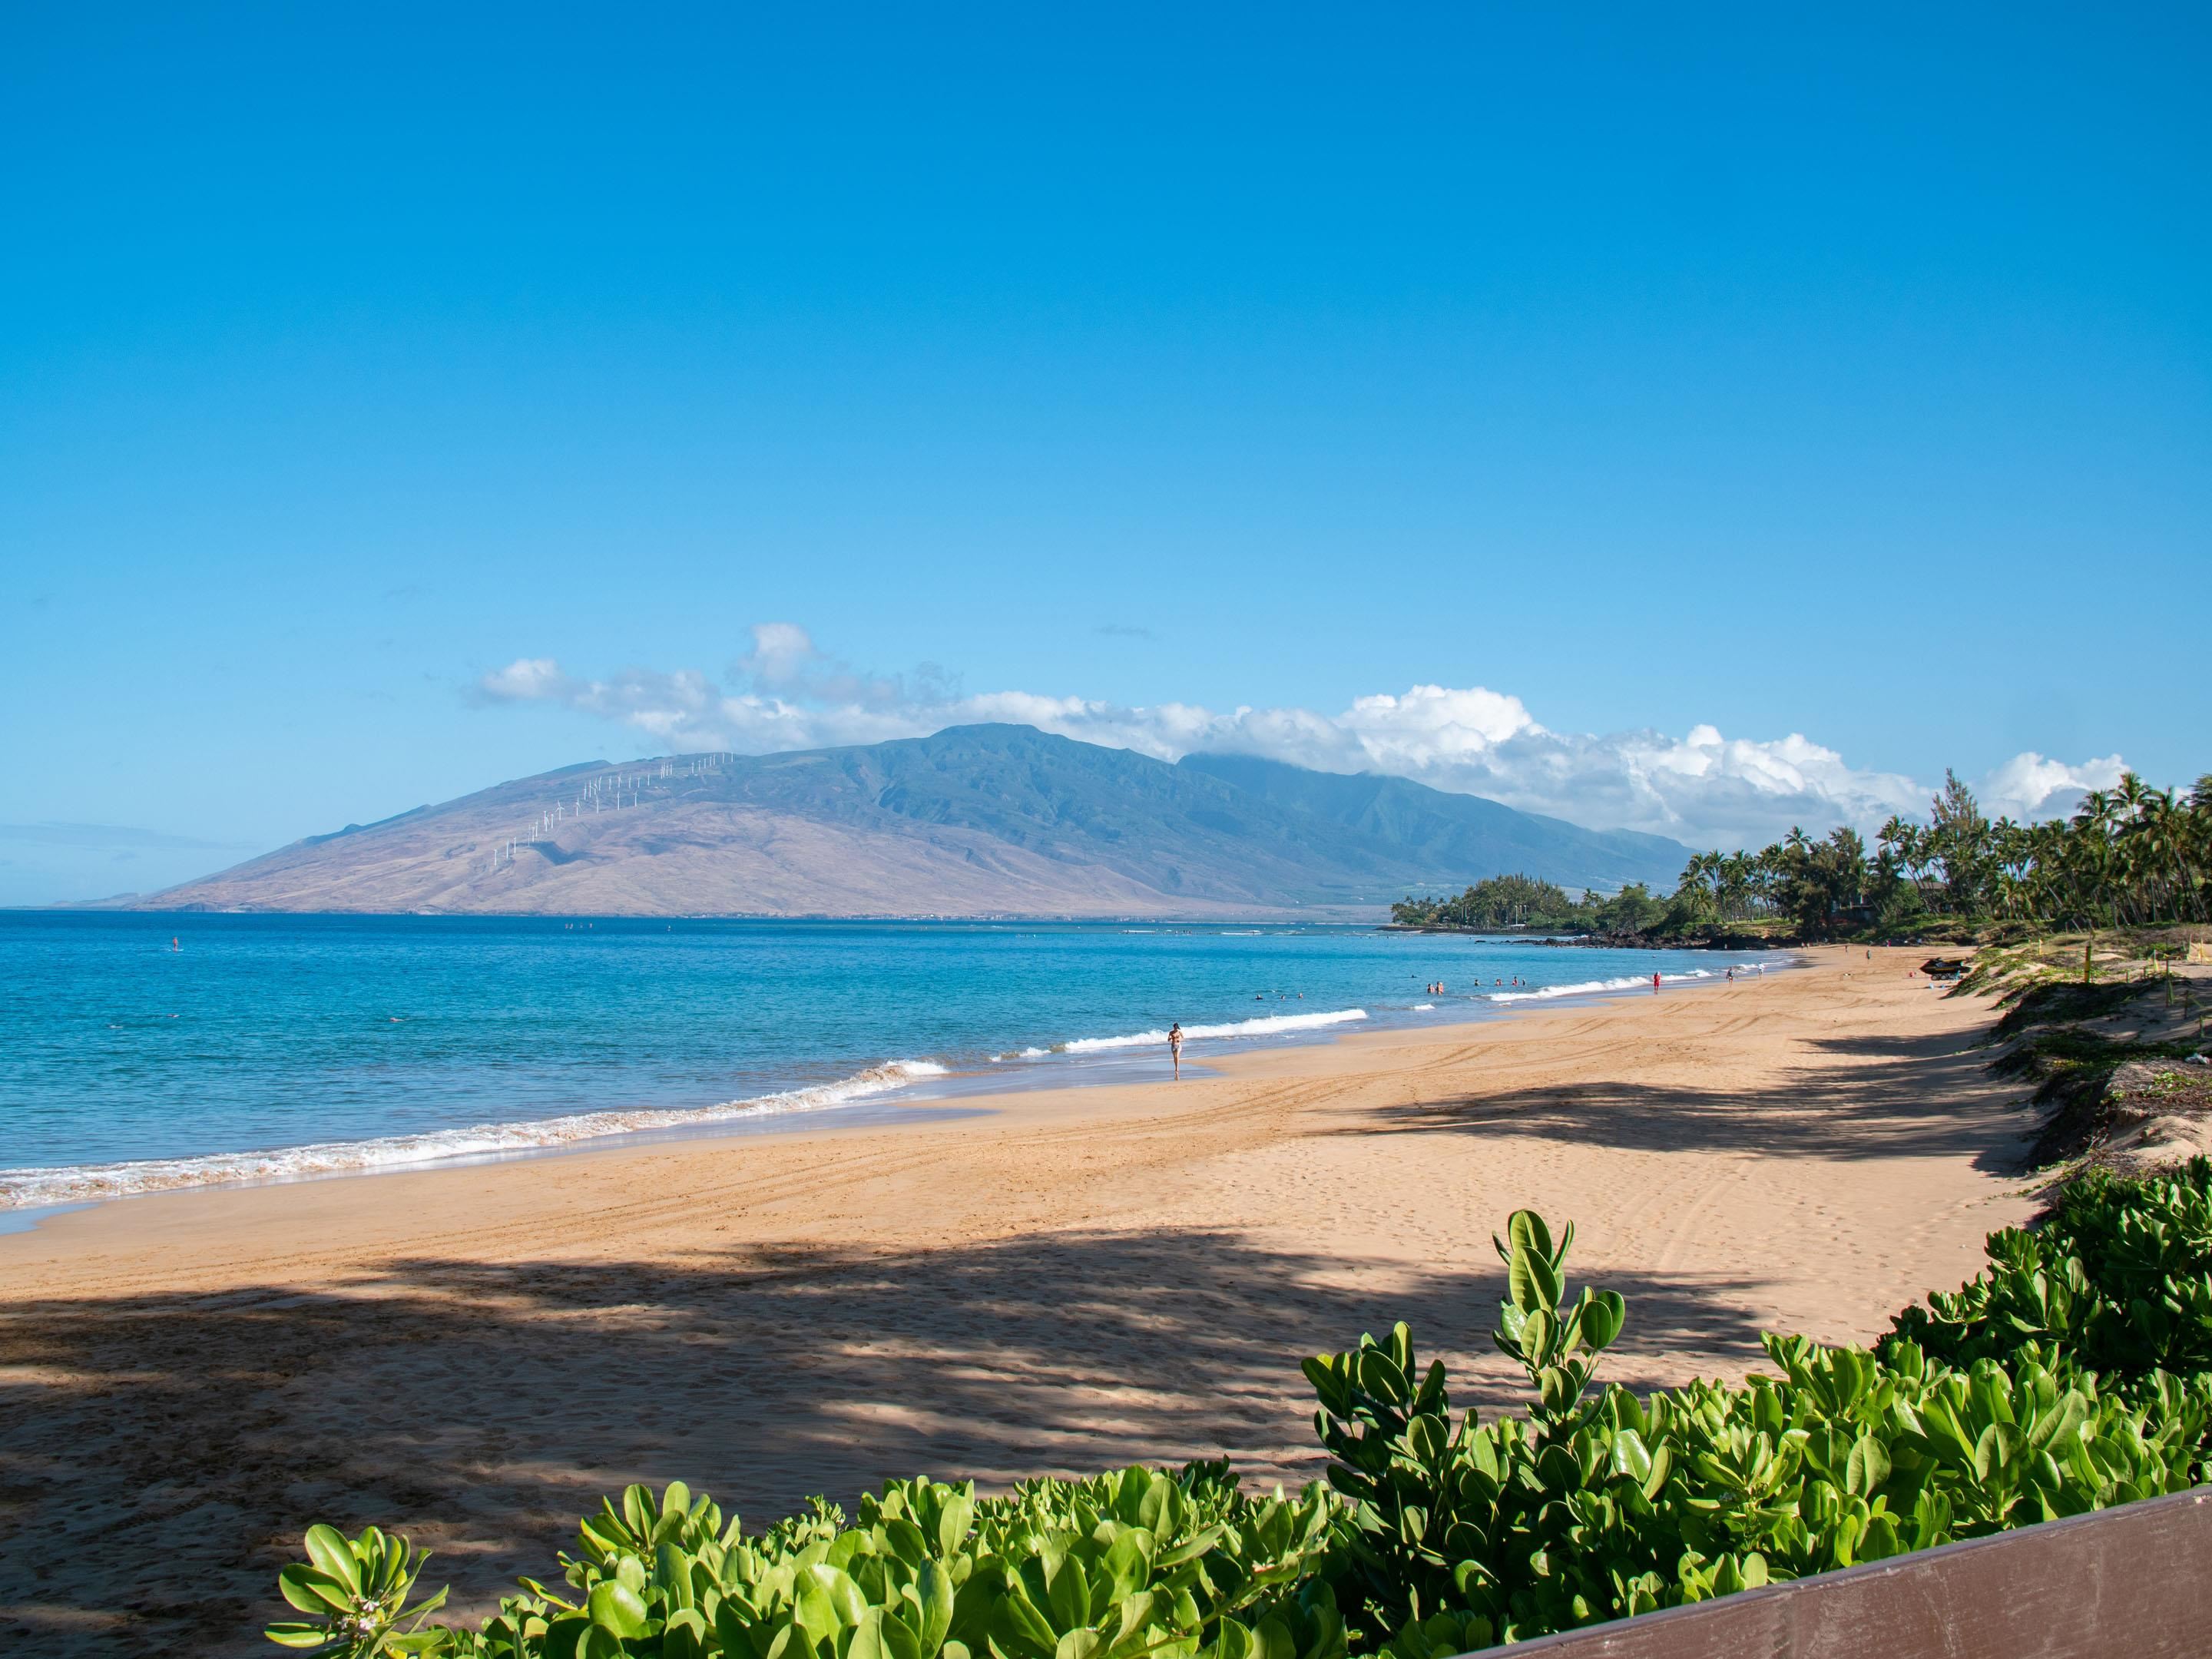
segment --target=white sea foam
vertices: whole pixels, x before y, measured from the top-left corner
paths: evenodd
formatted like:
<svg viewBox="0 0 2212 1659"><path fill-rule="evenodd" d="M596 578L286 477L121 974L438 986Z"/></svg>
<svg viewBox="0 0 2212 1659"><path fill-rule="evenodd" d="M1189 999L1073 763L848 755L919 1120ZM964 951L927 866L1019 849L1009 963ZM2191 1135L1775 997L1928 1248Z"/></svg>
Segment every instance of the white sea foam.
<svg viewBox="0 0 2212 1659"><path fill-rule="evenodd" d="M1412 1012L1424 1012L1433 1011L1435 1005L1426 1002L1412 1006Z"/></svg>
<svg viewBox="0 0 2212 1659"><path fill-rule="evenodd" d="M1322 1012L1275 1015L1224 1024L1183 1027L1185 1039L1242 1038L1323 1028L1368 1019L1367 1012L1357 1008ZM1078 1038L1054 1046L1050 1052L1080 1055L1125 1048L1164 1045L1169 1033L1162 1029L1109 1036Z"/></svg>
<svg viewBox="0 0 2212 1659"><path fill-rule="evenodd" d="M1498 1003L1509 1003L1531 1000L1549 1000L1565 996L1635 988L1651 985L1651 976L1640 975L1549 987L1494 991L1483 994L1485 1000ZM1684 982L1708 979L1716 976L1711 969L1699 969L1680 974L1662 974L1662 983Z"/></svg>
<svg viewBox="0 0 2212 1659"><path fill-rule="evenodd" d="M364 1172L458 1158L525 1152L635 1132L686 1127L824 1109L888 1092L948 1070L927 1060L898 1060L872 1067L838 1081L697 1108L617 1109L574 1115L538 1121L488 1124L432 1133L313 1145L270 1151L86 1166L0 1170L0 1209L81 1202L181 1188Z"/></svg>

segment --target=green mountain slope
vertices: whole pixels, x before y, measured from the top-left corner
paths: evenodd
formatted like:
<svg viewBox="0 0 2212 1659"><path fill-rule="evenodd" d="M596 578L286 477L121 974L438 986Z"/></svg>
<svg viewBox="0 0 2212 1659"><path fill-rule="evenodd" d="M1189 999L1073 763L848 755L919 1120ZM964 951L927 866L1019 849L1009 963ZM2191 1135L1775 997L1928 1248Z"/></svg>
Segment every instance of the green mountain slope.
<svg viewBox="0 0 2212 1659"><path fill-rule="evenodd" d="M1589 830L1558 818L1524 812L1483 798L1439 791L1405 780L1372 774L1329 775L1257 757L1193 755L1178 766L1228 783L1290 811L1320 820L1360 836L1390 854L1432 868L1474 871L1480 876L1516 872L1571 887L1613 888L1635 881L1672 886L1691 850L1681 842L1642 832Z"/></svg>

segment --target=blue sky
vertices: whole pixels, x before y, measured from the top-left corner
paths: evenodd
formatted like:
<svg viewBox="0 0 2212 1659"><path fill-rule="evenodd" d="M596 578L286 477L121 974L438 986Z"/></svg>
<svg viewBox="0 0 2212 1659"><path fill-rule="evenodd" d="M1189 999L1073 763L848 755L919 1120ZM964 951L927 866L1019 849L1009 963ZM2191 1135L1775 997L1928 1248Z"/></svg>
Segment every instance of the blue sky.
<svg viewBox="0 0 2212 1659"><path fill-rule="evenodd" d="M0 26L0 605L1 903L153 887L292 838L583 757L846 738L1007 712L1160 752L1243 744L1336 766L1373 764L1555 811L1711 841L1872 812L1958 769L2051 800L2118 756L2162 784L2212 769L2203 635L2212 586L2212 219L2207 14L2196 7L1865 9L1824 20L1755 8L1169 9L611 12L539 8L15 9Z"/></svg>

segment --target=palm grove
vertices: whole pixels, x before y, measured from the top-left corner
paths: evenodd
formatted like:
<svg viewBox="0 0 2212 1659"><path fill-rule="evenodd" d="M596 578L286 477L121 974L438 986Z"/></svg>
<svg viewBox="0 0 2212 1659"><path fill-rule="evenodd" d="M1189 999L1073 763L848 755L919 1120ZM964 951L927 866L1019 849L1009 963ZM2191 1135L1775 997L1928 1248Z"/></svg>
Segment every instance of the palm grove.
<svg viewBox="0 0 2212 1659"><path fill-rule="evenodd" d="M2073 817L2029 824L1985 816L1970 789L1949 773L1924 824L1893 816L1879 830L1871 853L1860 833L1841 826L1818 840L1798 830L1758 853L1711 851L1692 857L1671 896L1661 897L1638 883L1614 895L1572 896L1555 884L1512 874L1480 882L1453 898L1408 898L1391 908L1399 924L1496 929L1525 927L1614 935L1708 936L1748 926L1765 931L1778 924L1806 938L1898 937L1942 922L2018 925L2032 930L2119 927L2212 921L2212 773L2199 778L2187 795L2150 787L2128 772L2115 790L2089 793Z"/></svg>

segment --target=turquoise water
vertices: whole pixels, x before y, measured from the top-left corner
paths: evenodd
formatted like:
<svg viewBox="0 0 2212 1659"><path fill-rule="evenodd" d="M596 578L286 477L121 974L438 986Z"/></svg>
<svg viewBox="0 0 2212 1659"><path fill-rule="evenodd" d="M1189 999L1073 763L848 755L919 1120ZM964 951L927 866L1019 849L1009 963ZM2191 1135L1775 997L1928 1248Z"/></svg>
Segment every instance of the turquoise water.
<svg viewBox="0 0 2212 1659"><path fill-rule="evenodd" d="M1705 952L1609 951L1348 927L152 915L0 913L0 1207L40 1206L182 1185L360 1170L453 1157L514 1154L617 1134L716 1132L786 1123L800 1113L878 1111L988 1087L1165 1074L1164 1027L1182 1023L1191 1063L1238 1046L1305 1041L1376 1024L1462 1020L1516 1000L1718 975L1735 960Z"/></svg>

